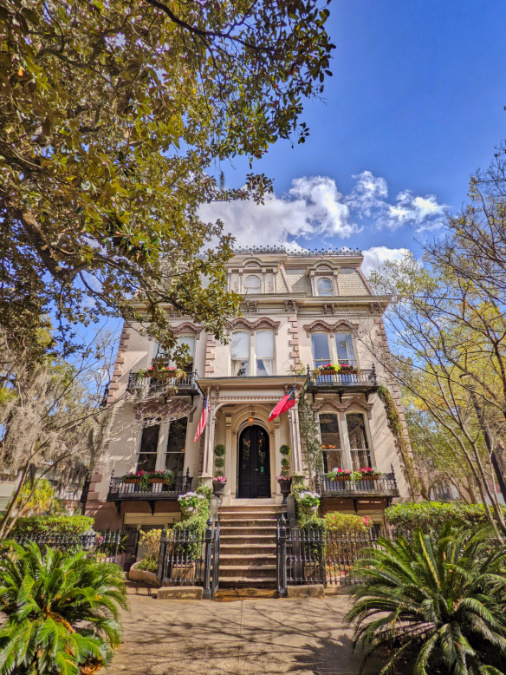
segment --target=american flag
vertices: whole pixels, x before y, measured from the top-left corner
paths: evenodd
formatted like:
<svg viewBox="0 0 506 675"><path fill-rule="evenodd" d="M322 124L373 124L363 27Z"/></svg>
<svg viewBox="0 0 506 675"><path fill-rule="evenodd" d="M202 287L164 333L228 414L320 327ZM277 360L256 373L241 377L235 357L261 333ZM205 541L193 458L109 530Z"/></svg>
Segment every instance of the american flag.
<svg viewBox="0 0 506 675"><path fill-rule="evenodd" d="M206 395L201 416L199 421L194 440L196 442L204 430L207 423L209 412L208 395Z"/></svg>

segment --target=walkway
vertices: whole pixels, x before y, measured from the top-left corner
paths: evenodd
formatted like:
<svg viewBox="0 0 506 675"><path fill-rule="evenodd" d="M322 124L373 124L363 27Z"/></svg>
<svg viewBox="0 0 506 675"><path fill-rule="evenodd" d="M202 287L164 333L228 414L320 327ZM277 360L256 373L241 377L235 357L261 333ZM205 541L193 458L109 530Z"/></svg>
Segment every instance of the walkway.
<svg viewBox="0 0 506 675"><path fill-rule="evenodd" d="M116 655L110 668L103 672L109 675L131 674L140 675L273 675L284 673L296 673L300 675L357 675L361 657L351 650L352 630L343 627L343 619L350 602L343 595L321 599L249 599L231 602L157 600L149 596L146 590L129 589L130 611L123 615L124 643ZM364 671L365 675L377 675L382 666L376 660Z"/></svg>

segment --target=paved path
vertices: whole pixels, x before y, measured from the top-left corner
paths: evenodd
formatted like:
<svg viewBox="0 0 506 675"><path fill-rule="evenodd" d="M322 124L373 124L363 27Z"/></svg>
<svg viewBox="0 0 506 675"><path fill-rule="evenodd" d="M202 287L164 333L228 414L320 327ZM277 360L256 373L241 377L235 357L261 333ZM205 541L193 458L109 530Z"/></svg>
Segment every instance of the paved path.
<svg viewBox="0 0 506 675"><path fill-rule="evenodd" d="M106 673L110 675L129 673L137 675L276 675L280 673L296 673L300 675L357 675L361 656L351 651L351 630L343 627L343 619L349 605L346 597L337 596L320 599L248 599L232 602L156 600L148 595L146 589L139 589L137 596L131 588L129 597L131 610L123 615L124 642ZM381 668L380 662L374 661L363 671L367 675L377 675Z"/></svg>

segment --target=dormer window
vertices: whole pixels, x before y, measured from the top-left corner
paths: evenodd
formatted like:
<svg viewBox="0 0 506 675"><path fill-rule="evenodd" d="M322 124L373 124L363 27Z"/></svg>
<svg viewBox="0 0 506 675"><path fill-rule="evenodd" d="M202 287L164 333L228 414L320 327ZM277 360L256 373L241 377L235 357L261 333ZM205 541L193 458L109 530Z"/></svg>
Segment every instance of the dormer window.
<svg viewBox="0 0 506 675"><path fill-rule="evenodd" d="M245 289L247 293L260 293L261 283L260 278L255 275L248 275L245 280Z"/></svg>
<svg viewBox="0 0 506 675"><path fill-rule="evenodd" d="M331 280L327 278L322 278L317 281L318 296L333 296L333 285Z"/></svg>

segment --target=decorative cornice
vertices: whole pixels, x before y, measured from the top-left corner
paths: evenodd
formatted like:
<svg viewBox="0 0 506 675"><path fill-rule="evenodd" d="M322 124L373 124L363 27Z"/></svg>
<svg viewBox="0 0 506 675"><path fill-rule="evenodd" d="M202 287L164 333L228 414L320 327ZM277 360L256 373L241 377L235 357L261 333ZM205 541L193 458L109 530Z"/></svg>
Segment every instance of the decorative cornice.
<svg viewBox="0 0 506 675"><path fill-rule="evenodd" d="M344 399L342 403L334 398L324 398L318 403L313 405L312 409L315 414L328 412L334 410L339 413L340 413L343 418L346 412L354 412L357 408L362 412L366 413L370 421L372 418L372 411L374 404L373 402L365 401L357 396L354 396L349 399Z"/></svg>
<svg viewBox="0 0 506 675"><path fill-rule="evenodd" d="M305 324L303 327L308 338L312 332L327 332L333 337L336 332L341 332L343 329L348 331L353 334L357 333L359 326L359 324L352 323L345 319L340 319L332 324L322 319L318 319L309 324Z"/></svg>
<svg viewBox="0 0 506 675"><path fill-rule="evenodd" d="M171 326L171 331L175 336L179 335L183 333L189 333L194 334L196 339L198 340L202 331L202 327L190 321L185 321L175 326Z"/></svg>
<svg viewBox="0 0 506 675"><path fill-rule="evenodd" d="M276 335L278 334L278 330L280 325L280 321L274 321L268 317L263 317L256 320L249 320L243 317L241 317L233 320L230 324L228 328L229 331L241 328L248 329L253 335L253 331L263 329L274 330Z"/></svg>
<svg viewBox="0 0 506 675"><path fill-rule="evenodd" d="M260 247L251 247L237 248L233 250L233 255L243 255L247 254L254 255L263 254L284 253L294 257L302 257L316 255L327 256L325 255L353 256L362 255L361 249L352 249L345 247L338 249L311 249L294 251L282 246L262 246Z"/></svg>

